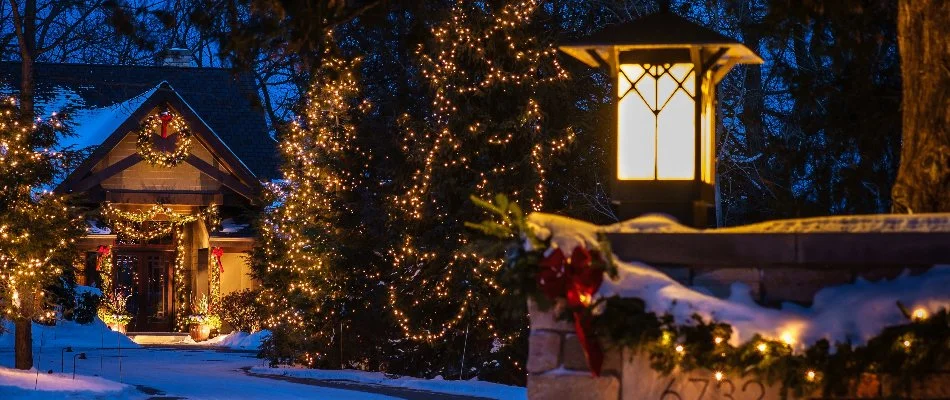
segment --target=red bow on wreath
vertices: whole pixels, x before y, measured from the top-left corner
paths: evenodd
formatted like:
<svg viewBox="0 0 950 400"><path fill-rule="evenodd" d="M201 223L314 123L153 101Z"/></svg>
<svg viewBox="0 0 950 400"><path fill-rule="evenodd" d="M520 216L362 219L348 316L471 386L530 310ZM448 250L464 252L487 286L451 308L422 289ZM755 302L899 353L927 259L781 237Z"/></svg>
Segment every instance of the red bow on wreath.
<svg viewBox="0 0 950 400"><path fill-rule="evenodd" d="M166 111L159 114L159 119L161 122L161 138L167 138L168 135L167 130L168 123L173 119L173 115Z"/></svg>
<svg viewBox="0 0 950 400"><path fill-rule="evenodd" d="M100 245L97 249L97 258L96 271L101 271L102 260L107 257L111 254L111 246Z"/></svg>
<svg viewBox="0 0 950 400"><path fill-rule="evenodd" d="M224 271L223 264L221 260L221 256L222 257L224 253L223 248L219 247L213 247L211 253L219 269L219 273L223 273Z"/></svg>
<svg viewBox="0 0 950 400"><path fill-rule="evenodd" d="M592 260L601 258L599 252L595 250L589 252L584 247L578 246L574 250L569 261L565 258L564 254L560 249L556 249L539 263L540 269L537 279L539 287L549 298L566 297L569 306L573 311L575 330L588 362L590 368L594 376L600 376L603 359L603 353L598 340L593 334L590 315L584 312L583 308L589 306L593 295L599 288L603 280L604 267L592 265Z"/></svg>

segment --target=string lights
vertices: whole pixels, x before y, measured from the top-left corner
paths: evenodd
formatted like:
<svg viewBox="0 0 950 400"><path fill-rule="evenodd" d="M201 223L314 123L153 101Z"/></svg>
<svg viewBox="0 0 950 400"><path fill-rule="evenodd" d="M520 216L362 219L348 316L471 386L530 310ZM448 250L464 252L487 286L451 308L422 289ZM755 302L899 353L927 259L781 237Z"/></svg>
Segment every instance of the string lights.
<svg viewBox="0 0 950 400"><path fill-rule="evenodd" d="M51 183L54 174L63 163L63 154L51 150L61 132L62 124L55 114L47 120L24 121L15 99L9 98L0 103L0 209L4 210L0 215L0 299L5 317L21 322L33 319L44 321L54 317L43 288L56 280L62 274L62 267L68 265L72 258L75 241L84 231L85 226L77 211L68 204L67 198L39 189Z"/></svg>
<svg viewBox="0 0 950 400"><path fill-rule="evenodd" d="M359 190L366 187L365 178L361 170L373 155L360 147L357 138L356 120L370 110L370 104L361 98L360 86L355 73L362 59L341 56L330 32L325 38L321 67L315 75L300 117L282 132L279 147L284 160L281 170L283 180L266 186L268 201L278 205L266 209L261 219L261 240L255 248L254 272L262 283L260 302L268 310L264 325L272 331L276 344L274 357L312 366L326 361L326 351L339 348L340 329L349 333L345 336L356 347L361 333L372 329L370 324L355 326L354 320L381 321L372 299L381 277L368 263L352 266L353 253L365 253L358 243L368 230L359 216ZM357 349L348 354L356 358Z"/></svg>
<svg viewBox="0 0 950 400"><path fill-rule="evenodd" d="M215 226L219 224L217 206L213 204L193 214L178 213L169 207L159 204L153 205L147 209L138 211L125 211L110 203L106 202L101 205L100 213L117 233L129 239L143 243L158 238L173 234L175 243L174 285L176 312L176 327L183 332L187 327L187 319L183 316L187 315L190 290L189 284L186 280L185 272L187 267L186 258L186 247L184 239L185 227L192 223L200 221L205 223L209 226Z"/></svg>
<svg viewBox="0 0 950 400"><path fill-rule="evenodd" d="M181 116L170 111L166 111L161 113L148 116L142 123L137 133L137 145L138 151L142 158L151 165L169 168L179 165L189 156L193 138L190 128ZM160 131L162 138L167 138L169 126L178 134L174 151L168 152L156 149L153 142L153 136L156 131Z"/></svg>
<svg viewBox="0 0 950 400"><path fill-rule="evenodd" d="M458 203L468 195L484 196L496 192L514 192L514 196L530 203L532 211L543 209L545 193L545 175L553 155L564 150L573 139L573 131L555 131L546 126L538 99L541 90L567 78L567 72L558 64L555 48L526 33L539 9L539 1L530 0L510 3L496 10L487 11L475 4L459 1L453 6L447 19L431 28L431 41L417 49L422 74L431 91L431 114L421 123L404 114L398 121L403 130L401 146L411 164L416 165L401 195L393 196L391 218L402 229L400 245L387 252L395 267L394 281L389 286L389 301L392 314L404 336L412 340L430 343L447 340L471 324L501 344L509 344L520 337L522 326L499 328L496 313L491 311L492 301L505 291L493 280L503 261L472 253L463 225L466 210L475 211Z"/></svg>

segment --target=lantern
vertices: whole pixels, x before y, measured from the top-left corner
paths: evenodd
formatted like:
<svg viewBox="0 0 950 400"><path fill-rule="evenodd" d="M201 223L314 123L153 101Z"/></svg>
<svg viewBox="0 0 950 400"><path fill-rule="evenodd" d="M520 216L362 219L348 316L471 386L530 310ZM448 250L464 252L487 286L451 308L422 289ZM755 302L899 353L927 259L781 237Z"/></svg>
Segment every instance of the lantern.
<svg viewBox="0 0 950 400"><path fill-rule="evenodd" d="M616 133L612 151L616 159L612 163L612 196L620 218L629 218L648 212L665 212L695 227L706 227L715 224L716 86L730 69L738 64L761 64L761 58L743 44L680 17L666 9L630 22L611 26L588 37L560 45L561 51L591 66L605 68L613 77L616 106Z"/></svg>

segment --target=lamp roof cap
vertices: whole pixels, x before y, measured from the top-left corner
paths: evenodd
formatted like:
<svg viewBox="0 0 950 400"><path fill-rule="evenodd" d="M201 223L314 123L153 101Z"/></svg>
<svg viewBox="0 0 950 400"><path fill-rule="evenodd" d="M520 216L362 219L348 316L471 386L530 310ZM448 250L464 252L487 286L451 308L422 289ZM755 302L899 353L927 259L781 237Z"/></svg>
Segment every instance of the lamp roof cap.
<svg viewBox="0 0 950 400"><path fill-rule="evenodd" d="M763 60L751 50L741 43L715 31L697 24L670 11L660 11L628 22L611 25L586 37L566 42L559 47L564 52L592 66L599 65L589 53L589 49L607 56L614 51L659 49L668 48L690 48L727 49L726 58L738 58L737 63L761 64Z"/></svg>

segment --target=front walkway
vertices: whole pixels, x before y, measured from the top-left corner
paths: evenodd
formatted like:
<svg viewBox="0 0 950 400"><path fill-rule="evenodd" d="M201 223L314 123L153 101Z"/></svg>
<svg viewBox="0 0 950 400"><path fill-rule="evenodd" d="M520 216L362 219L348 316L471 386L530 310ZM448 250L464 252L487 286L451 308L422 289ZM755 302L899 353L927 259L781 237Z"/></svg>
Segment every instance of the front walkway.
<svg viewBox="0 0 950 400"><path fill-rule="evenodd" d="M98 376L130 385L136 389L123 392L122 397L133 399L339 399L344 400L383 399L431 400L438 399L461 400L483 400L483 398L444 394L410 389L335 380L320 380L264 375L248 372L251 367L264 365L252 352L189 348L148 347L131 349L74 348L75 352L86 352L87 360L77 360L77 374ZM42 371L60 372L62 367L68 375L72 373L72 355L68 353L61 359L61 348L44 348L42 352L35 350L39 359L36 366ZM4 347L0 352L0 365L10 367L14 363L12 350ZM111 396L98 396L78 397L64 393L61 398L115 398ZM12 399L28 394L21 391L0 397Z"/></svg>

